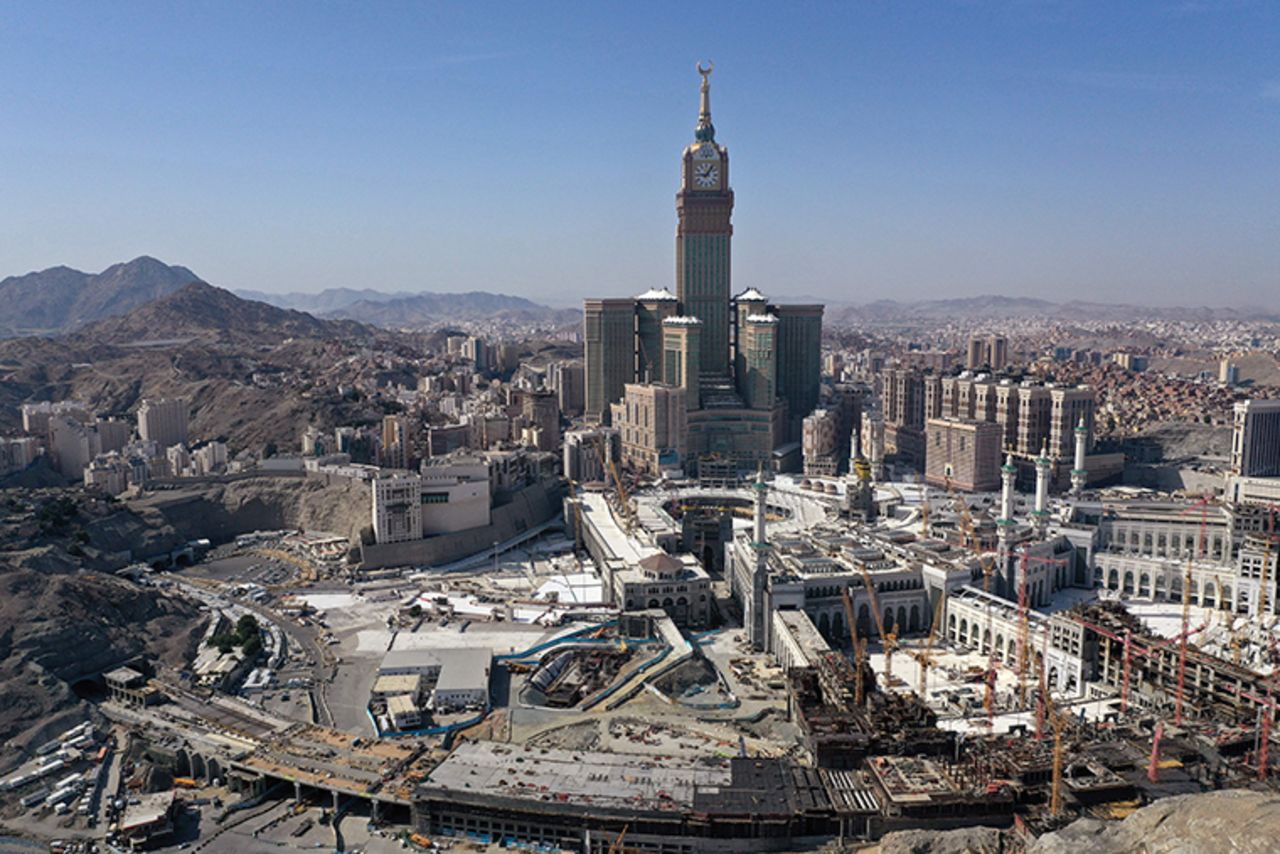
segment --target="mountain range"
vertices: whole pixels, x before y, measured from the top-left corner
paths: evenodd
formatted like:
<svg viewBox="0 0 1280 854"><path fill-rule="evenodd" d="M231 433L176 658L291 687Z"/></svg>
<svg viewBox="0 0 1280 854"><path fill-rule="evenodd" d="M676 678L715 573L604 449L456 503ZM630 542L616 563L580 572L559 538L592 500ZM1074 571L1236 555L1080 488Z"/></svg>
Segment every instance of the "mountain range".
<svg viewBox="0 0 1280 854"><path fill-rule="evenodd" d="M913 322L926 321L1039 318L1056 321L1097 321L1128 322L1142 320L1158 320L1199 322L1221 320L1244 320L1280 322L1280 315L1275 308L1249 307L1168 307L1131 304L1113 304L1073 300L1061 303L1037 298L996 295L983 295L972 297L912 301L880 300L862 304L844 303L828 309L828 321L838 325L852 325L862 322Z"/></svg>
<svg viewBox="0 0 1280 854"><path fill-rule="evenodd" d="M167 265L154 258L143 256L125 263L115 264L98 273L88 273L61 266L0 280L0 304L6 309L0 316L0 337L65 333L97 320L125 313L201 279L186 267Z"/></svg>
<svg viewBox="0 0 1280 854"><path fill-rule="evenodd" d="M282 307L305 311L324 318L347 318L391 328L429 329L456 322L498 321L550 325L565 325L580 322L581 312L575 309L555 309L522 297L481 291L454 293L422 292L386 292L369 289L334 288L315 293L295 292L277 294L248 290L234 291L238 296Z"/></svg>

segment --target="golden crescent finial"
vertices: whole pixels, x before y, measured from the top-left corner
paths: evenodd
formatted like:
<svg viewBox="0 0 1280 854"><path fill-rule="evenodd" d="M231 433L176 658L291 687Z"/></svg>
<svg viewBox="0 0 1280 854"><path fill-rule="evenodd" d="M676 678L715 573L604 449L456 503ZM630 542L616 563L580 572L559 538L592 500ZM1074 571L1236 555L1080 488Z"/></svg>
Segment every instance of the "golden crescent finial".
<svg viewBox="0 0 1280 854"><path fill-rule="evenodd" d="M698 62L696 66L698 73L703 77L704 81L712 73L714 66L714 62L709 62L705 70L702 66L701 62Z"/></svg>

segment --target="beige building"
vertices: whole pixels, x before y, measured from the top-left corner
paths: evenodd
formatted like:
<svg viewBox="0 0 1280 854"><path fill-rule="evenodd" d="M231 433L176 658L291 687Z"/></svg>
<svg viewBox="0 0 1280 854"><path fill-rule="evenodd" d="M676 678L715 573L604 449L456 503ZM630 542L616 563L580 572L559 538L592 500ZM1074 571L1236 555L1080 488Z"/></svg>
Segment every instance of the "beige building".
<svg viewBox="0 0 1280 854"><path fill-rule="evenodd" d="M839 461L838 453L839 445L837 432L838 420L835 411L824 409L817 409L804 419L802 431L802 446L804 474L811 477L818 476L830 477L836 475Z"/></svg>
<svg viewBox="0 0 1280 854"><path fill-rule="evenodd" d="M640 560L637 565L613 572L612 577L614 602L628 611L662 608L679 625L703 626L707 624L710 614L711 584L709 576L694 557L688 554L673 556L660 551Z"/></svg>
<svg viewBox="0 0 1280 854"><path fill-rule="evenodd" d="M1002 431L999 424L971 419L935 418L926 423L925 446L926 457L925 474L926 482L932 485L973 492L993 491L1000 488L1000 462Z"/></svg>
<svg viewBox="0 0 1280 854"><path fill-rule="evenodd" d="M154 441L161 449L181 444L186 444L188 440L188 402L181 398L155 400L151 399L143 400L137 414L138 433L144 441Z"/></svg>
<svg viewBox="0 0 1280 854"><path fill-rule="evenodd" d="M656 476L665 468L681 466L685 458L687 449L687 396L684 388L667 384L649 384L627 383L621 403L613 405L613 423L621 437L623 465Z"/></svg>

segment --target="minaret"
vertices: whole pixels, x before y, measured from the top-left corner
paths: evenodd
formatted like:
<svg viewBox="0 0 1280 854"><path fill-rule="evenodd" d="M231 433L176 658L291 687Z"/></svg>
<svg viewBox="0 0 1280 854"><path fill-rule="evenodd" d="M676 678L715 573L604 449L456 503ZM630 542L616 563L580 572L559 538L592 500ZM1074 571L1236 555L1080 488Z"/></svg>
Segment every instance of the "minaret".
<svg viewBox="0 0 1280 854"><path fill-rule="evenodd" d="M1037 535L1043 538L1047 529L1048 517L1048 498L1051 463L1047 456L1047 446L1042 445L1040 456L1035 461L1036 476L1034 522Z"/></svg>
<svg viewBox="0 0 1280 854"><path fill-rule="evenodd" d="M1006 461L1001 470L1002 484L1001 513L997 521L998 544L997 569L997 576L1003 589L996 592L1009 598L1014 589L1016 580L1011 571L1013 564L1010 543L1015 523L1013 516L1014 493L1016 474L1017 470L1011 452L1006 454Z"/></svg>
<svg viewBox="0 0 1280 854"><path fill-rule="evenodd" d="M1075 436L1074 455L1074 464L1071 474L1071 487L1073 496L1079 497L1085 486L1087 479L1087 472L1085 468L1085 461L1087 437L1088 431L1085 425L1085 420L1082 415L1078 424L1074 429Z"/></svg>
<svg viewBox="0 0 1280 854"><path fill-rule="evenodd" d="M749 640L756 651L763 651L766 646L767 625L766 602L766 592L768 577L768 555L770 547L767 541L766 522L768 488L761 465L753 487L755 491L753 539L751 544L753 552L754 564L752 571L751 597L749 619L747 627Z"/></svg>
<svg viewBox="0 0 1280 854"><path fill-rule="evenodd" d="M878 409L874 408L867 415L870 448L869 453L869 460L871 467L871 477L873 482L883 482L885 478L884 459L884 447L885 429L883 419Z"/></svg>
<svg viewBox="0 0 1280 854"><path fill-rule="evenodd" d="M769 488L764 478L763 471L763 465L758 470L757 477L753 486L755 491L754 512L754 545L759 549L768 548L766 533L767 494Z"/></svg>

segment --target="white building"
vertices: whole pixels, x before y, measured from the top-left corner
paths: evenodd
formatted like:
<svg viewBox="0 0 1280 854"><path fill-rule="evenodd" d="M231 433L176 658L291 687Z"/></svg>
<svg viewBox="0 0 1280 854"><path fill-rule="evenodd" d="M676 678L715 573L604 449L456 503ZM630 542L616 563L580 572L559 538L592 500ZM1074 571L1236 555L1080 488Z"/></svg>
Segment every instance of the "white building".
<svg viewBox="0 0 1280 854"><path fill-rule="evenodd" d="M395 474L374 479L371 486L372 502L372 518L376 543L389 543L422 539L422 478L413 474Z"/></svg>
<svg viewBox="0 0 1280 854"><path fill-rule="evenodd" d="M451 533L490 524L491 490L489 467L483 459L450 456L424 462L420 469L421 532L425 535Z"/></svg>
<svg viewBox="0 0 1280 854"><path fill-rule="evenodd" d="M487 648L451 648L422 650L392 650L386 653L379 668L379 678L402 675L420 676L428 699L428 706L438 712L450 712L468 708L488 709L492 651Z"/></svg>

